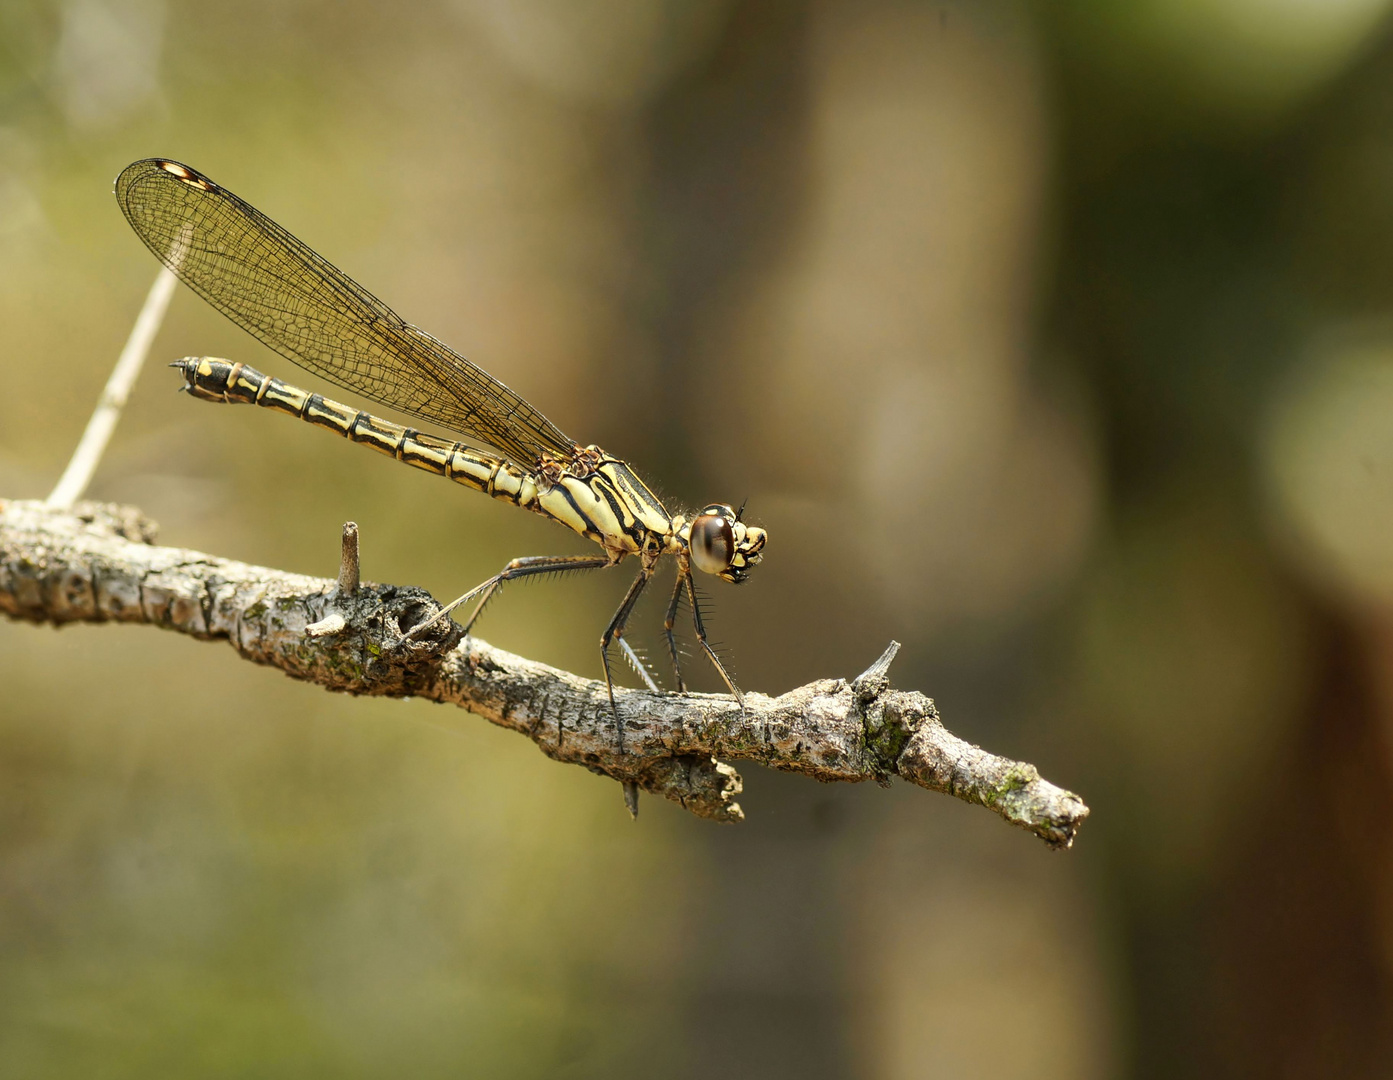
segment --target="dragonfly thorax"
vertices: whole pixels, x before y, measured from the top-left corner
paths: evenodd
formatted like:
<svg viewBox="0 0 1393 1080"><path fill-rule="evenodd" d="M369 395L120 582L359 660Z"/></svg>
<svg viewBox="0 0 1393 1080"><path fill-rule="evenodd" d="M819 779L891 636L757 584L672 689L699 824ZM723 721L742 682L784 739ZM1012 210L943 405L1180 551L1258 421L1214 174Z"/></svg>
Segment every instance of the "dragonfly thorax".
<svg viewBox="0 0 1393 1080"><path fill-rule="evenodd" d="M543 457L536 474L539 492L535 509L600 544L617 561L628 555L643 554L651 558L661 554L672 527L672 517L628 464L593 446L577 449L565 468Z"/></svg>

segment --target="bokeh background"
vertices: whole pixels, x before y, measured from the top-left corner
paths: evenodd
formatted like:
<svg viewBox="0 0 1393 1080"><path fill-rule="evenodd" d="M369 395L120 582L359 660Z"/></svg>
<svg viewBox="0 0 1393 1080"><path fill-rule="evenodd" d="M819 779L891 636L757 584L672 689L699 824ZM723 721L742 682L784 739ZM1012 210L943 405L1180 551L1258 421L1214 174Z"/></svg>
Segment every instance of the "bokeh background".
<svg viewBox="0 0 1393 1080"><path fill-rule="evenodd" d="M746 825L718 828L650 798L631 824L615 788L465 714L423 703L343 699L240 662L230 650L143 628L0 625L0 1077L1063 1077L1387 1076L1393 1067L1393 6L1388 0L438 0L410 5L341 0L0 0L0 497L42 497L58 478L156 270L111 199L111 180L130 159L158 154L186 160L262 208L397 308L523 392L570 434L628 457L673 504L744 500L771 537L765 563L744 589L711 586L712 622L746 688L775 693L816 677L856 674L897 638L896 682L934 695L950 728L1083 794L1094 808L1073 852L1056 854L987 813L913 788L828 787L744 765ZM584 550L555 527L270 414L192 403L160 360L224 354L317 386L181 290L91 494L143 507L171 544L332 576L342 521L361 523L366 576L456 595L514 556ZM511 589L480 627L493 643L593 676L597 635L629 579L603 574ZM660 597L638 616L655 647Z"/></svg>

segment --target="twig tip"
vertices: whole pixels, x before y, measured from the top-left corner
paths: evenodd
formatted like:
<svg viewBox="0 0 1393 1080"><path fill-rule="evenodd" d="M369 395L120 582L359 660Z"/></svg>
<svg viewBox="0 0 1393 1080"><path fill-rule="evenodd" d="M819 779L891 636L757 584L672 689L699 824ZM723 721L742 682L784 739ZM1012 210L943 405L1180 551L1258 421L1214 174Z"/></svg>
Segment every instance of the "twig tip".
<svg viewBox="0 0 1393 1080"><path fill-rule="evenodd" d="M861 696L877 694L888 686L888 671L901 647L898 641L892 640L878 659L860 675L852 681L853 689Z"/></svg>

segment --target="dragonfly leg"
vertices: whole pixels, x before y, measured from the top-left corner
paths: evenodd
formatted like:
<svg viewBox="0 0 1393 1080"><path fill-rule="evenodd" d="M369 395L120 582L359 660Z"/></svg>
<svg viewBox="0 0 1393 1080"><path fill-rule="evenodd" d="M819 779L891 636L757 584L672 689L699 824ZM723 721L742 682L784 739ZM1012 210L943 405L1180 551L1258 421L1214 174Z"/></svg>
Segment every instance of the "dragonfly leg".
<svg viewBox="0 0 1393 1080"><path fill-rule="evenodd" d="M615 701L610 662L608 650L615 638L622 639L624 629L630 615L639 597L652 575L652 568L644 567L629 589L601 638L601 652L607 690L612 711L616 722L618 749L623 754L623 727Z"/></svg>
<svg viewBox="0 0 1393 1080"><path fill-rule="evenodd" d="M618 645L635 672L640 677L651 692L658 693L662 692L661 688L654 679L644 659L635 651L626 638L621 636L615 640Z"/></svg>
<svg viewBox="0 0 1393 1080"><path fill-rule="evenodd" d="M674 625L685 581L690 577L679 570L664 621L664 630L667 645L674 671L677 692L685 692L685 684L681 672L679 655L674 633Z"/></svg>
<svg viewBox="0 0 1393 1080"><path fill-rule="evenodd" d="M464 631L467 636L488 603L505 582L536 575L594 569L611 565L611 560L605 556L532 556L518 558L509 562L501 572L470 592L474 595L481 595L478 603L464 627Z"/></svg>
<svg viewBox="0 0 1393 1080"><path fill-rule="evenodd" d="M487 603L504 582L518 578L553 572L561 573L570 571L594 569L611 565L607 556L534 556L515 559L508 563L502 571L473 588L444 607L428 620L414 627L404 635L404 639L413 639L462 604L482 595L481 599L464 628L467 636Z"/></svg>
<svg viewBox="0 0 1393 1080"><path fill-rule="evenodd" d="M690 575L686 579L687 592L692 611L695 632L701 646L744 712L743 696L714 650L708 643L701 615L694 582Z"/></svg>

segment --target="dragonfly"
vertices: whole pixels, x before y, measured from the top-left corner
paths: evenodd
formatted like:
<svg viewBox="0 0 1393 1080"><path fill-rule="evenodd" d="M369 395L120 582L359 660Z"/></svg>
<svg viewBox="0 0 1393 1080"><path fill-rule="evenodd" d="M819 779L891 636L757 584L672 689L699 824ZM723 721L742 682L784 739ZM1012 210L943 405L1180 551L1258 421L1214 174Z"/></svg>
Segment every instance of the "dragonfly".
<svg viewBox="0 0 1393 1080"><path fill-rule="evenodd" d="M175 362L190 396L209 402L257 405L298 418L399 460L555 521L599 545L600 554L520 557L403 635L412 638L462 604L477 601L463 629L468 636L484 608L505 583L523 578L614 567L633 556L640 570L600 638L602 668L621 753L624 731L616 704L609 649L616 642L651 688L657 687L623 634L637 602L666 556L675 558L677 572L665 615L664 634L679 693L686 689L673 628L685 594L699 645L743 710L742 693L707 637L693 570L741 585L762 555L768 534L726 503L711 503L692 516L670 513L629 464L597 447L574 442L523 397L440 341L414 326L276 222L185 163L152 157L129 164L115 180L115 195L126 220L154 255L209 304L277 353L341 388L463 436L465 441L448 440L396 424L261 373L246 364L213 357L189 357Z"/></svg>

